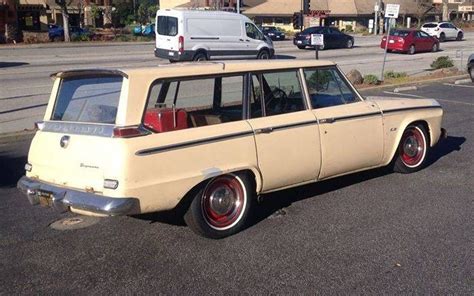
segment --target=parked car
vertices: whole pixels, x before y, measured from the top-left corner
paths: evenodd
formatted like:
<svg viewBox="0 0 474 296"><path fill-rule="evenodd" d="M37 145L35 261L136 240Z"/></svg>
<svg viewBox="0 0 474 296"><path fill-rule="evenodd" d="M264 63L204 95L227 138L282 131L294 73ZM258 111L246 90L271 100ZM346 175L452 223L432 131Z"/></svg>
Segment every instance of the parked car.
<svg viewBox="0 0 474 296"><path fill-rule="evenodd" d="M274 48L271 39L266 37L249 18L241 14L219 11L175 10L166 9L158 11L156 17L156 39L155 56L158 57L168 59L172 62L179 61L195 61L208 60L213 57L238 56L255 57L259 59L270 59L274 54Z"/></svg>
<svg viewBox="0 0 474 296"><path fill-rule="evenodd" d="M439 40L420 30L401 30L397 29L391 31L388 43L387 51L394 51L407 53L412 55L418 52L428 51L437 52L439 49ZM387 36L383 36L380 46L383 49L385 49L387 42Z"/></svg>
<svg viewBox="0 0 474 296"><path fill-rule="evenodd" d="M151 68L119 70L81 70L60 72L52 75L55 81L45 115L31 144L25 176L19 180L18 187L33 205L40 204L85 215L127 215L169 210L182 214L187 225L198 234L213 238L221 238L235 233L247 226L258 195L355 172L390 165L396 172L407 173L418 171L426 165L430 150L446 133L441 128L443 110L436 100L428 99L381 98L363 99L333 62L310 60L273 60L269 61L240 61L216 63L192 63Z"/></svg>
<svg viewBox="0 0 474 296"><path fill-rule="evenodd" d="M470 75L472 81L474 82L474 54L471 54L469 58L468 57L468 62L467 66L468 72Z"/></svg>
<svg viewBox="0 0 474 296"><path fill-rule="evenodd" d="M146 25L138 25L133 28L133 34L137 36L155 36L155 24L148 24Z"/></svg>
<svg viewBox="0 0 474 296"><path fill-rule="evenodd" d="M281 40L285 40L285 34L277 28L273 26L263 26L262 29L263 34L266 36L267 36L274 41Z"/></svg>
<svg viewBox="0 0 474 296"><path fill-rule="evenodd" d="M64 39L64 28L61 26L50 24L48 27L48 32L49 40L52 41L63 41ZM71 26L70 29L70 37L73 38L77 37L86 36L87 38L91 38L93 34L86 28L82 28L75 26Z"/></svg>
<svg viewBox="0 0 474 296"><path fill-rule="evenodd" d="M431 23L426 23L422 25L421 30L425 32L431 36L438 38L442 42L443 42L449 39L459 41L463 40L464 34L462 30L451 23L447 22L439 22L441 23L433 22L429 22Z"/></svg>
<svg viewBox="0 0 474 296"><path fill-rule="evenodd" d="M342 32L338 29L333 27L309 27L301 32L296 34L293 40L294 45L296 45L299 49L303 49L311 45L311 34L324 34L324 46L320 46L319 49L334 48L352 48L354 45L354 39L353 37Z"/></svg>

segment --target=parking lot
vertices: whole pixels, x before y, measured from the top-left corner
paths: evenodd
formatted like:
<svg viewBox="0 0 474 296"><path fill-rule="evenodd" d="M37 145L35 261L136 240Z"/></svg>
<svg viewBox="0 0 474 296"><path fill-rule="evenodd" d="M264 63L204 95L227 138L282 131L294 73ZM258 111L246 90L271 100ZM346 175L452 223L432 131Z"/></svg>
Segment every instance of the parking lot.
<svg viewBox="0 0 474 296"><path fill-rule="evenodd" d="M69 225L55 223L58 219L76 217L72 214L58 214L49 209L31 206L15 189L16 180L22 175L30 138L26 136L0 140L2 168L0 175L0 259L1 265L0 294L107 294L385 294L472 294L474 286L472 256L474 184L474 144L474 84L455 85L450 81L419 85L417 90L397 94L388 88L363 91L365 96L390 96L437 99L444 108L444 125L449 137L432 150L428 168L411 175L393 174L383 168L265 195L257 208L252 227L236 235L222 240L209 240L197 236L178 219L168 213L102 219L89 217L83 221L67 220Z"/></svg>

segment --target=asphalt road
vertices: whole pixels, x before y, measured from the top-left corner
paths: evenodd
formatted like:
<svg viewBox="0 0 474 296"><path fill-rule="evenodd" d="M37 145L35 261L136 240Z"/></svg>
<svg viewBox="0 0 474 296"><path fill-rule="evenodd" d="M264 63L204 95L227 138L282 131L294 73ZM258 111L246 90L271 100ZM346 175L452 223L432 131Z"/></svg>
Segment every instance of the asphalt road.
<svg viewBox="0 0 474 296"><path fill-rule="evenodd" d="M62 231L51 229L50 224L61 218L74 216L70 214L59 215L51 210L32 206L14 188L16 180L21 176L29 139L21 141L0 140L1 181L0 196L0 294L207 294L373 294L472 294L474 290L473 238L474 166L474 84L456 86L439 83L420 87L404 96L437 98L445 110L444 127L448 129L449 137L432 151L429 167L412 175L393 174L381 169L352 175L266 195L257 209L254 225L237 235L221 240L209 240L197 236L168 214L88 220L89 228ZM395 96L390 91L378 90L364 94Z"/></svg>
<svg viewBox="0 0 474 296"><path fill-rule="evenodd" d="M0 133L13 132L32 128L35 121L41 120L43 116L52 86L52 82L48 75L54 72L71 69L90 68L118 68L141 67L154 67L167 61L155 58L153 53L154 42L146 43L83 43L61 44L52 43L26 46L0 46ZM450 41L441 44L441 51L434 53L420 53L413 56L402 54L389 54L387 61L386 70L392 70L413 75L421 75L429 69L431 63L436 57L444 55L450 56L460 66L465 67L466 56L470 53L474 53L474 32L467 32L463 42ZM383 50L379 48L380 36L355 37L355 49L334 49L322 51L319 58L336 61L345 72L356 68L364 74L373 74L380 75L383 58ZM277 58L282 59L314 59L314 50L298 50L290 40L275 43ZM464 56L461 62L461 50Z"/></svg>

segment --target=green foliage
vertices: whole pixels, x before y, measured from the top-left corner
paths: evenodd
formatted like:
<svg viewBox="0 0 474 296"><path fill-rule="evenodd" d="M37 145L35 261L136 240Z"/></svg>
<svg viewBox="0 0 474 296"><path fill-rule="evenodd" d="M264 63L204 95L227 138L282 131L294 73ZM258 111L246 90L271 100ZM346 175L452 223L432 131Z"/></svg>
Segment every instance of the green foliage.
<svg viewBox="0 0 474 296"><path fill-rule="evenodd" d="M159 7L155 4L156 2L149 0L141 0L137 10L137 21L141 24L146 24L152 22L153 22L154 17Z"/></svg>
<svg viewBox="0 0 474 296"><path fill-rule="evenodd" d="M454 64L452 60L449 56L442 56L440 57L439 57L432 62L431 67L432 69L436 69L449 68L454 66Z"/></svg>
<svg viewBox="0 0 474 296"><path fill-rule="evenodd" d="M91 40L90 35L84 34L78 34L80 35L73 34L71 37L71 41L75 42L84 41L89 41Z"/></svg>
<svg viewBox="0 0 474 296"><path fill-rule="evenodd" d="M379 84L379 80L378 77L372 74L369 74L364 76L364 83L366 84L375 85Z"/></svg>
<svg viewBox="0 0 474 296"><path fill-rule="evenodd" d="M351 25L346 25L345 27L345 31L348 32L352 32L353 30L353 26Z"/></svg>
<svg viewBox="0 0 474 296"><path fill-rule="evenodd" d="M307 81L308 85L310 89L318 91L322 90L327 89L329 82L333 79L332 75L330 71L318 71L320 70L316 71L311 75Z"/></svg>
<svg viewBox="0 0 474 296"><path fill-rule="evenodd" d="M392 79L403 78L408 76L407 73L403 72L395 72L391 70L384 73L384 78L388 79Z"/></svg>
<svg viewBox="0 0 474 296"><path fill-rule="evenodd" d="M113 16L114 22L115 27L119 27L123 25L128 25L134 23L135 19L133 5L133 1L114 1L115 11Z"/></svg>

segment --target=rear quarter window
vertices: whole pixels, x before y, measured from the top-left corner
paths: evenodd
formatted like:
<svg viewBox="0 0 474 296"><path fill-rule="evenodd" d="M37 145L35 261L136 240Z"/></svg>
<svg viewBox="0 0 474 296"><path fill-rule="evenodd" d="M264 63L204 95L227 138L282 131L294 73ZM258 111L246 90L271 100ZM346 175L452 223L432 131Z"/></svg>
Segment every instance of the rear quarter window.
<svg viewBox="0 0 474 296"><path fill-rule="evenodd" d="M111 77L66 78L62 80L58 92L51 120L61 121L114 124L115 123L121 91L123 81L123 77L119 76L109 76Z"/></svg>

